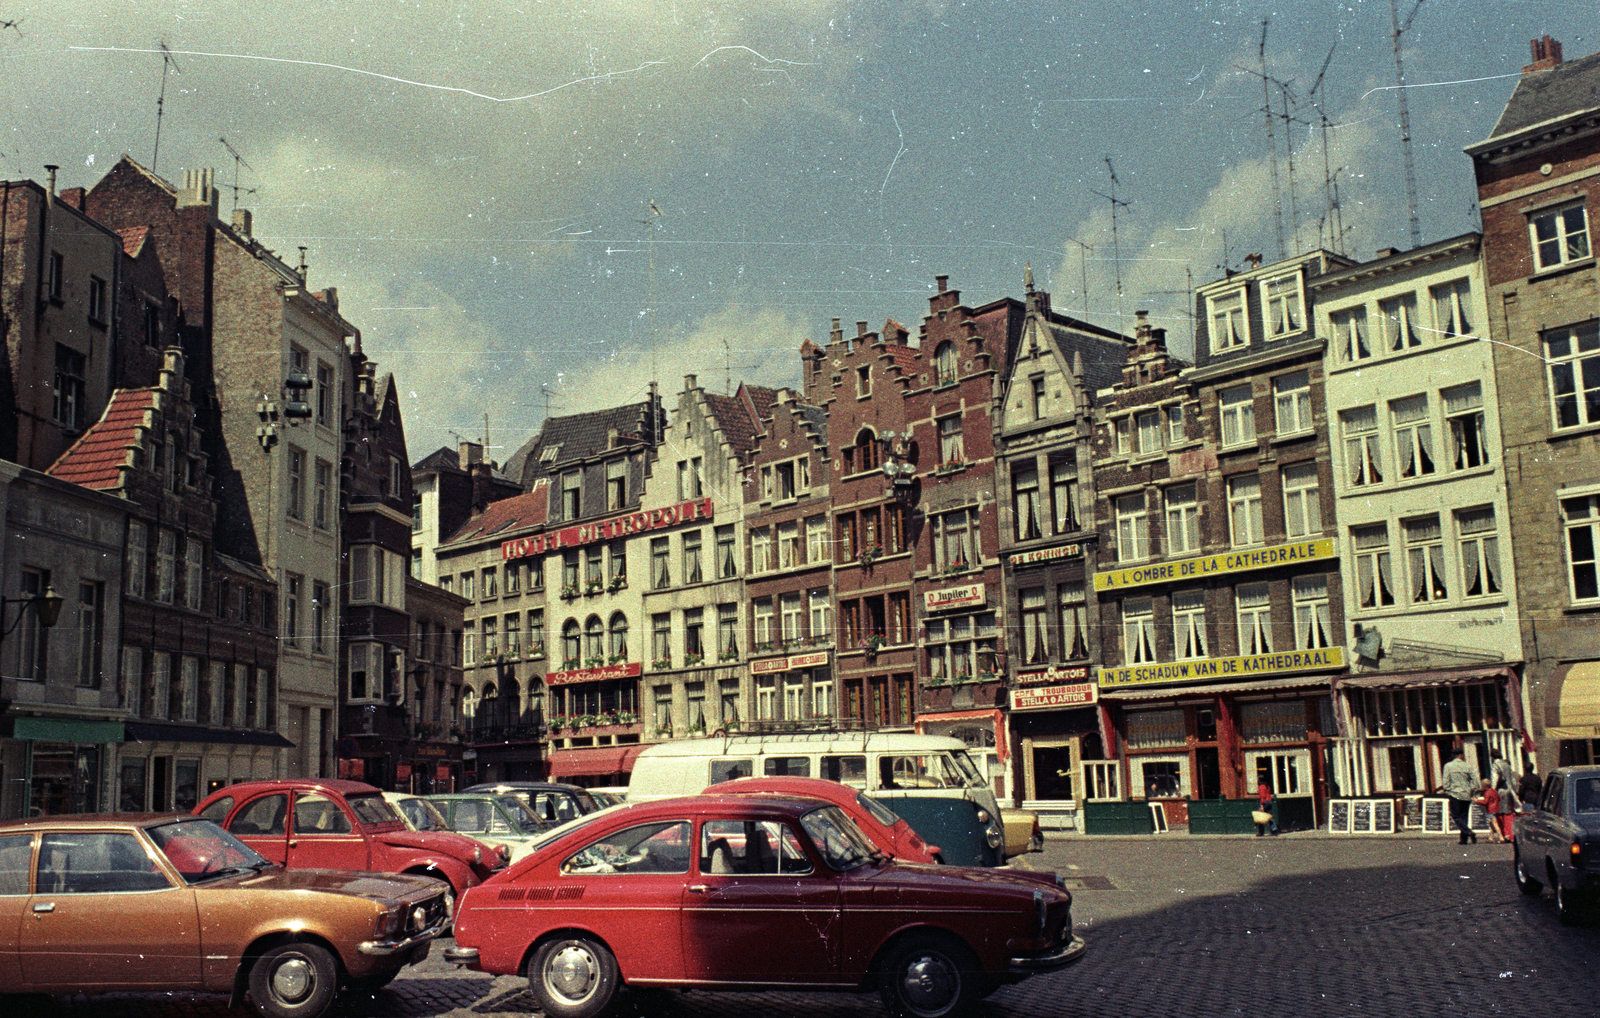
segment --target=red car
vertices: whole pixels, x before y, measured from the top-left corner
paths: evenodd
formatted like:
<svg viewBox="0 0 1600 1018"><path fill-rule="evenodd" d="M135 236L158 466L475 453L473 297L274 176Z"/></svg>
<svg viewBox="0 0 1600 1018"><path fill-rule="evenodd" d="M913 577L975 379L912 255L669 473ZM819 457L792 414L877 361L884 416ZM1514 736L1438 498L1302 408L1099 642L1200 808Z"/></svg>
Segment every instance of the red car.
<svg viewBox="0 0 1600 1018"><path fill-rule="evenodd" d="M888 1009L897 1016L936 1018L957 1012L1001 985L1076 962L1086 947L1072 932L1070 894L1056 885L992 870L904 864L878 853L838 805L791 797L704 795L625 805L573 822L506 870L462 895L455 918L455 946L444 951L447 960L487 973L526 975L541 1009L552 1018L589 1018L606 1008L619 986L721 989L879 990Z"/></svg>
<svg viewBox="0 0 1600 1018"><path fill-rule="evenodd" d="M937 846L928 845L905 821L877 800L856 789L841 783L818 778L782 776L740 778L711 785L701 794L757 794L798 796L830 802L838 806L854 820L865 836L884 854L903 861L919 863L942 863Z"/></svg>
<svg viewBox="0 0 1600 1018"><path fill-rule="evenodd" d="M451 887L449 903L505 865L502 857L476 840L457 833L412 831L376 787L351 780L306 778L244 782L220 789L201 802L193 812L214 821L264 857L289 869L308 868L419 874L442 880Z"/></svg>

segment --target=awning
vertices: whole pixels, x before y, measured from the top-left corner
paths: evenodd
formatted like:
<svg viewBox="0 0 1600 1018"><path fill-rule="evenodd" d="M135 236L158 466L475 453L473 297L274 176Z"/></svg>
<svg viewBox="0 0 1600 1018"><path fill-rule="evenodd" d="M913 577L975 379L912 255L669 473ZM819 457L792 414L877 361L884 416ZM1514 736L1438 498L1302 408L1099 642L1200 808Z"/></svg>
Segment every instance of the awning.
<svg viewBox="0 0 1600 1018"><path fill-rule="evenodd" d="M53 741L75 743L119 743L124 741L124 725L119 722L112 722L22 717L16 717L14 721L13 738L21 740Z"/></svg>
<svg viewBox="0 0 1600 1018"><path fill-rule="evenodd" d="M1003 710L993 707L987 707L925 714L919 715L916 720L916 731L920 734L938 734L926 732L928 724L941 725L957 722L975 720L986 720L991 722L995 738L995 748L999 759L1003 761L1009 758L1009 748L1006 738L1006 729Z"/></svg>
<svg viewBox="0 0 1600 1018"><path fill-rule="evenodd" d="M140 722L130 722L125 725L127 741L154 742L160 741L260 746L282 748L293 748L294 744L276 732L219 728Z"/></svg>
<svg viewBox="0 0 1600 1018"><path fill-rule="evenodd" d="M1170 699L1200 695L1214 695L1224 693L1246 693L1290 689L1327 689L1326 677L1308 676L1297 676L1277 679L1201 685L1141 687L1118 689L1101 689L1100 696L1102 700L1143 700Z"/></svg>
<svg viewBox="0 0 1600 1018"><path fill-rule="evenodd" d="M1338 683L1339 687L1378 690L1390 690L1428 686L1447 686L1477 683L1492 679L1508 677L1514 674L1511 669L1503 665L1439 671L1409 672L1376 675L1371 674L1346 677Z"/></svg>
<svg viewBox="0 0 1600 1018"><path fill-rule="evenodd" d="M1557 725L1545 727L1545 735L1556 739L1587 739L1600 738L1600 662L1579 662L1571 665L1564 676L1560 690Z"/></svg>
<svg viewBox="0 0 1600 1018"><path fill-rule="evenodd" d="M609 776L631 772L633 761L646 748L642 743L633 745L597 747L557 750L549 755L549 773L552 778L579 776Z"/></svg>

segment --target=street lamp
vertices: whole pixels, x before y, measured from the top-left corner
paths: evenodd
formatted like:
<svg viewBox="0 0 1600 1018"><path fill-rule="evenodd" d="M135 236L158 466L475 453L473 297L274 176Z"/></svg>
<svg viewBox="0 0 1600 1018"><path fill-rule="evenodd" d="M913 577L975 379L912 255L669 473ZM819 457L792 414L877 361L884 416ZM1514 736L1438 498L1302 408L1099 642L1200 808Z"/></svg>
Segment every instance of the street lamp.
<svg viewBox="0 0 1600 1018"><path fill-rule="evenodd" d="M0 598L0 642L18 628L26 614L27 605L31 604L35 606L40 625L45 629L54 628L59 618L64 599L55 591L51 583L44 594L19 598ZM8 626L4 626L4 605L17 604L22 606L15 620Z"/></svg>

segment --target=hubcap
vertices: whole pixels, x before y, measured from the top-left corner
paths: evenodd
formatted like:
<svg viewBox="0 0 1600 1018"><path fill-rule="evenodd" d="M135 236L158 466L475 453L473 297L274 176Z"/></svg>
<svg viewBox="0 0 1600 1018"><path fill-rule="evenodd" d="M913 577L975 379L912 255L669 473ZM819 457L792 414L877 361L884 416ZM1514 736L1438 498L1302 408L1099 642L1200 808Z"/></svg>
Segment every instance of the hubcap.
<svg viewBox="0 0 1600 1018"><path fill-rule="evenodd" d="M948 959L938 954L922 954L910 960L903 971L902 986L904 998L914 1009L922 1013L935 1014L947 1007L958 993L959 977Z"/></svg>
<svg viewBox="0 0 1600 1018"><path fill-rule="evenodd" d="M308 961L300 956L283 959L272 972L272 986L276 996L289 1001L296 1001L306 996L310 990L315 980L314 972Z"/></svg>
<svg viewBox="0 0 1600 1018"><path fill-rule="evenodd" d="M599 976L598 962L592 953L580 944L565 944L552 954L547 964L545 978L547 988L554 994L571 1001L581 1001L591 993Z"/></svg>

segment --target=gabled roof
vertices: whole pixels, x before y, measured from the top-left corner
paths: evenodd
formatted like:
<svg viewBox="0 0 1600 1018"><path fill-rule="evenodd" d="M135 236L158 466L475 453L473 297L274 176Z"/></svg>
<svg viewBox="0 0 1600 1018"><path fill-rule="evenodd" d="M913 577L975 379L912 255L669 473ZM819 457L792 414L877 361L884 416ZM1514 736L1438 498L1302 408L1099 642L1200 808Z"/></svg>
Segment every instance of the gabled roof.
<svg viewBox="0 0 1600 1018"><path fill-rule="evenodd" d="M1091 394L1120 381L1132 344L1068 326L1058 322L1049 322L1049 335L1069 369L1073 366L1075 357L1081 357L1084 390Z"/></svg>
<svg viewBox="0 0 1600 1018"><path fill-rule="evenodd" d="M413 471L442 471L458 473L466 473L459 466L459 453L445 445L412 465Z"/></svg>
<svg viewBox="0 0 1600 1018"><path fill-rule="evenodd" d="M758 422L769 419L776 404L778 393L776 389L750 384L741 383L737 394L742 397Z"/></svg>
<svg viewBox="0 0 1600 1018"><path fill-rule="evenodd" d="M136 226L122 229L116 231L122 239L124 252L130 257L138 257L141 249L150 231L149 226Z"/></svg>
<svg viewBox="0 0 1600 1018"><path fill-rule="evenodd" d="M706 392L703 396L717 426L737 454L742 456L748 454L754 447L759 430L757 423L746 404L738 398Z"/></svg>
<svg viewBox="0 0 1600 1018"><path fill-rule="evenodd" d="M1524 73L1490 134L1491 139L1515 133L1542 123L1589 111L1600 109L1600 53L1595 53L1545 70Z"/></svg>
<svg viewBox="0 0 1600 1018"><path fill-rule="evenodd" d="M146 424L148 415L155 409L157 390L149 388L116 390L101 417L80 436L46 472L50 475L85 487L104 490L121 487L121 469L128 464L128 451L140 447L142 439L140 432Z"/></svg>
<svg viewBox="0 0 1600 1018"><path fill-rule="evenodd" d="M527 487L537 478L555 472L565 464L595 457L607 451L612 430L619 435L642 435L646 441L659 434L661 422L657 420L655 429L649 429L650 402L646 401L567 416L546 418L539 432L515 452L507 462L505 470L507 476Z"/></svg>
<svg viewBox="0 0 1600 1018"><path fill-rule="evenodd" d="M922 363L919 351L912 347L896 344L887 344L886 351L891 355L894 364L900 367L904 375L914 378L922 371Z"/></svg>
<svg viewBox="0 0 1600 1018"><path fill-rule="evenodd" d="M468 540L485 538L541 525L546 521L549 498L548 482L542 479L534 485L533 490L512 497L489 503L482 513L472 518L442 543L451 544Z"/></svg>

